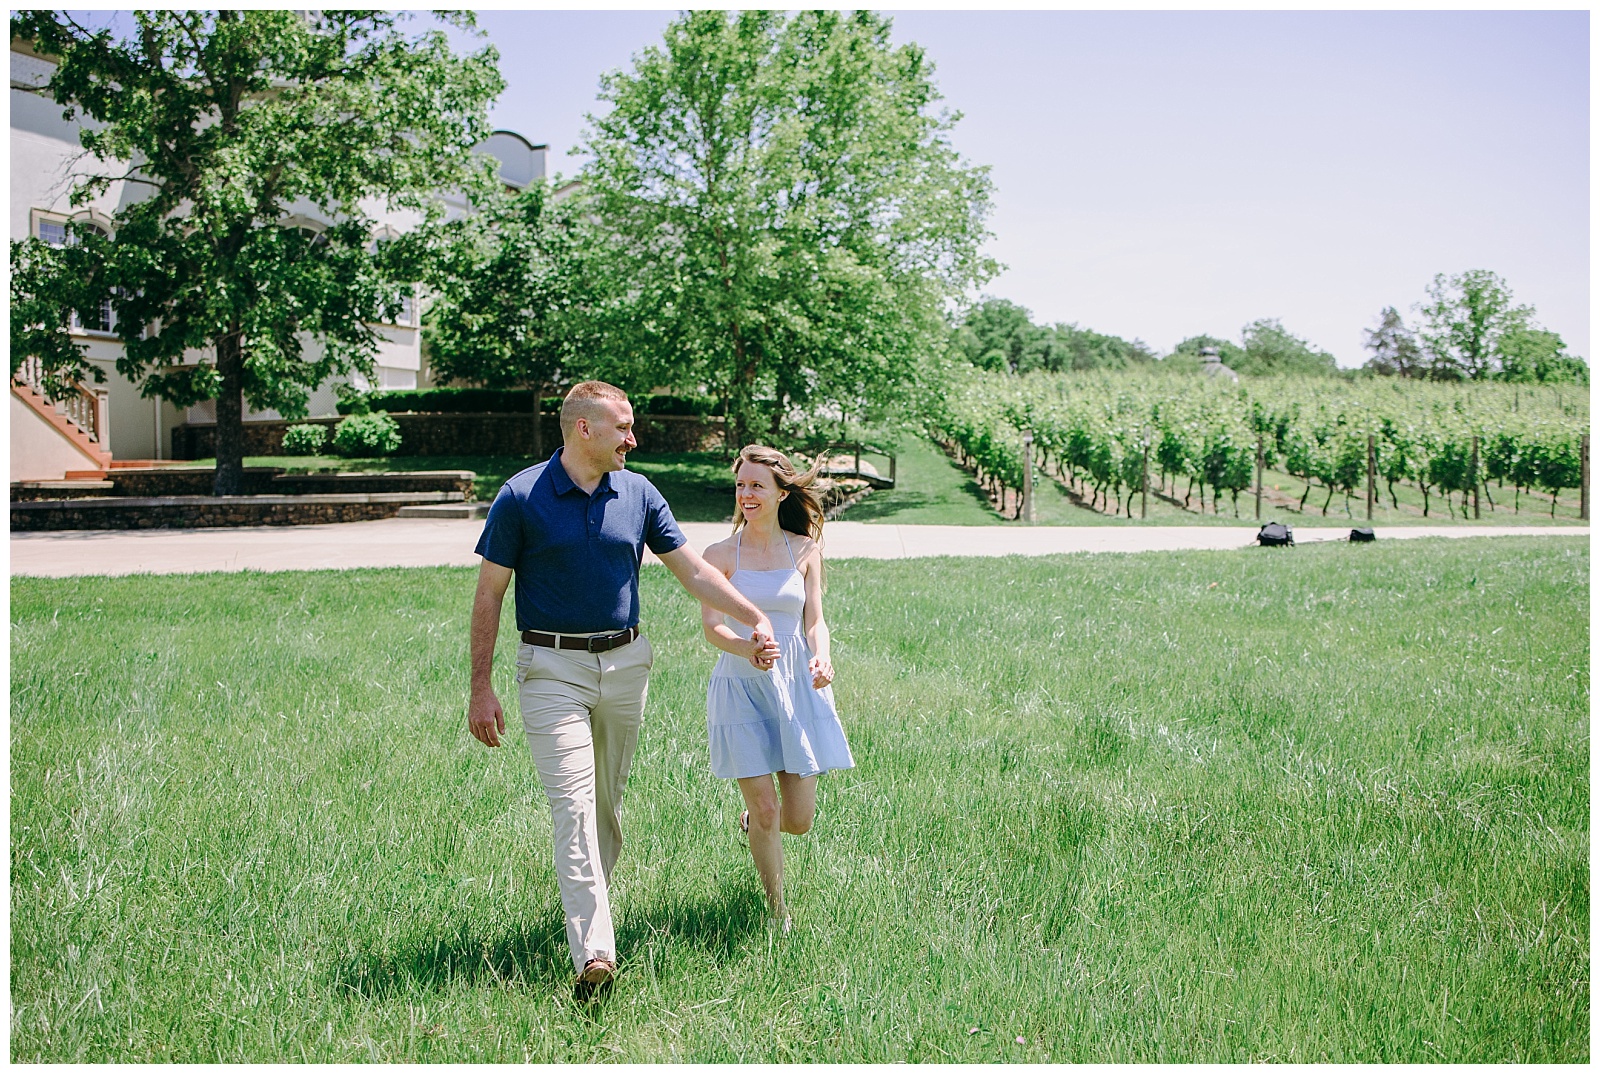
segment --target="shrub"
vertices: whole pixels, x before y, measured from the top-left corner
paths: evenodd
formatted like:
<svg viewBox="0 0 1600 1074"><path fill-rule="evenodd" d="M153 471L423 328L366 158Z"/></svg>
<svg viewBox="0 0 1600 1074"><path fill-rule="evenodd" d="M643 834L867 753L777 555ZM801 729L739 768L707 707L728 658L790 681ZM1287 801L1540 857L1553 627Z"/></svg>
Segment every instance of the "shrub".
<svg viewBox="0 0 1600 1074"><path fill-rule="evenodd" d="M282 448L284 455L296 456L320 454L326 445L329 433L326 426L315 424L301 424L288 427L284 434Z"/></svg>
<svg viewBox="0 0 1600 1074"><path fill-rule="evenodd" d="M348 416L339 422L334 433L334 447L339 454L349 457L367 457L393 454L400 447L401 439L397 423L387 413L376 412L367 414Z"/></svg>

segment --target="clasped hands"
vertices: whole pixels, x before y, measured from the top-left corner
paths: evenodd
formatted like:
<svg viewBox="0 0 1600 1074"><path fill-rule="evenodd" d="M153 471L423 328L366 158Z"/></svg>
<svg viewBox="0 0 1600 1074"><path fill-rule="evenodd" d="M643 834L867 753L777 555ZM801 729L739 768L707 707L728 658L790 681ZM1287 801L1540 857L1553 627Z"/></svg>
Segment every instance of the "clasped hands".
<svg viewBox="0 0 1600 1074"><path fill-rule="evenodd" d="M781 651L772 635L756 629L749 640L751 648L748 658L752 665L759 670L770 670L778 660Z"/></svg>

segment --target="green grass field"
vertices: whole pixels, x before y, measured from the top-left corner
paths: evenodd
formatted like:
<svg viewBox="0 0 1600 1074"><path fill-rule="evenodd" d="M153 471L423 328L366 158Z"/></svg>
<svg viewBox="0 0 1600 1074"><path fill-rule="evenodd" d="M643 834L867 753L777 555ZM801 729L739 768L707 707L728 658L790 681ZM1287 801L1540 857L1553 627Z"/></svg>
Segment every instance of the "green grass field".
<svg viewBox="0 0 1600 1074"><path fill-rule="evenodd" d="M15 1061L1459 1061L1589 1061L1589 544L1580 538L1500 538L1124 556L838 562L830 570L838 699L859 767L823 777L815 832L787 842L793 935L768 938L758 883L736 829L738 791L708 774L702 693L714 653L699 637L697 609L660 567L645 571L643 604L659 658L624 818L628 835L614 893L624 971L609 1002L576 1008L550 856L548 811L524 745L486 751L465 732L466 630L474 572L458 569L13 580L11 591L11 1058ZM496 681L512 697L509 630Z"/></svg>

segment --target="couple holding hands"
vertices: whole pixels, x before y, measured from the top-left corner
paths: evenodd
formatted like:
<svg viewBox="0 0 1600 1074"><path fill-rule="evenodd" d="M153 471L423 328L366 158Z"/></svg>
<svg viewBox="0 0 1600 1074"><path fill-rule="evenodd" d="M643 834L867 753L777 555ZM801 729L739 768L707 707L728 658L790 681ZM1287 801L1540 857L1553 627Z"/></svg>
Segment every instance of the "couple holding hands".
<svg viewBox="0 0 1600 1074"><path fill-rule="evenodd" d="M639 566L647 546L701 605L705 637L722 652L711 674L706 702L712 773L738 781L746 808L739 819L765 890L772 927L788 931L780 833L805 834L813 822L818 774L854 765L831 695L830 637L823 615L822 507L809 474L798 474L783 454L766 447L746 446L735 463L735 533L698 555L688 544L663 497L646 478L626 470L626 454L635 447L632 408L620 388L589 380L571 388L561 405L562 446L551 459L514 475L495 497L476 550L482 559L472 615L469 729L486 746L497 746L506 724L489 675L504 595L514 578L519 645L516 678L524 730L551 807L556 869L580 1000L607 988L618 970L608 884L622 844L620 807L644 707L654 649L639 631Z"/></svg>

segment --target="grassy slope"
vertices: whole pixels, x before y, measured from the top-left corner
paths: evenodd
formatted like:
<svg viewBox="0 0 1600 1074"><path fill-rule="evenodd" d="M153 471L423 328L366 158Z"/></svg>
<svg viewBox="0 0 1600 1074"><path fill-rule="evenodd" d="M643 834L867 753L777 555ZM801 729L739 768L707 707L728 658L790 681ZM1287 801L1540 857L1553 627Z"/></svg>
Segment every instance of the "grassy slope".
<svg viewBox="0 0 1600 1074"><path fill-rule="evenodd" d="M548 811L523 745L487 752L462 729L470 571L442 570L12 581L11 1052L13 1060L1241 1060L1584 1061L1589 1058L1588 542L1509 538L1266 551L963 561L839 562L830 572L839 698L859 767L823 778L817 830L787 843L795 934L774 945L762 931L760 890L734 825L738 794L706 769L702 690L713 655L699 638L696 610L660 567L646 571L644 604L659 660L630 792L616 903L626 970L612 1001L592 1014L576 1011L550 860ZM508 631L497 679L510 697Z"/></svg>

